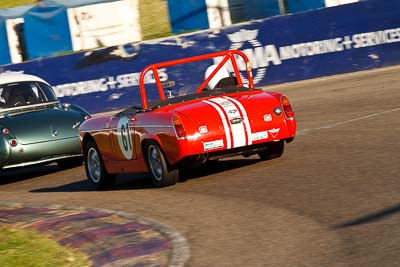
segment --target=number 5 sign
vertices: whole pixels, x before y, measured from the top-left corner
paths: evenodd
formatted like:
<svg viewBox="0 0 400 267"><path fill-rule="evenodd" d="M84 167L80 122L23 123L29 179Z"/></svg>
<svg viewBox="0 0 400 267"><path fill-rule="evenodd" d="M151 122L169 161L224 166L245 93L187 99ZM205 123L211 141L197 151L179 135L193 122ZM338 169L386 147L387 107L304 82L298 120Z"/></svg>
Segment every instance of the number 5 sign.
<svg viewBox="0 0 400 267"><path fill-rule="evenodd" d="M133 150L133 146L131 134L130 132L129 121L127 117L123 117L118 121L117 130L117 134L119 146L121 151L125 157L125 158L129 160L132 159Z"/></svg>

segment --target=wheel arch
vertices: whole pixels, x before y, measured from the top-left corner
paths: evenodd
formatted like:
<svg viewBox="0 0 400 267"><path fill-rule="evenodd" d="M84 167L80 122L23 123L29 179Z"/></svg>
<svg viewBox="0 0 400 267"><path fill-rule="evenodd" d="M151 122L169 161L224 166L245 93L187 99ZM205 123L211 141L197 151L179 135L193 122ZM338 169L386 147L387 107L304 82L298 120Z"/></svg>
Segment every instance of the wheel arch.
<svg viewBox="0 0 400 267"><path fill-rule="evenodd" d="M176 184L179 180L179 169L171 165L167 157L165 152L159 142L154 139L147 138L143 141L142 145L144 153L145 162L147 166L149 172L154 185L158 187L170 186ZM153 154L154 150L157 155L154 162ZM148 154L151 148L152 150L151 154Z"/></svg>
<svg viewBox="0 0 400 267"><path fill-rule="evenodd" d="M144 138L143 138L141 142L141 146L142 152L144 159L146 159L147 153L146 146L151 143L155 143L160 149L160 150L164 157L166 161L168 168L171 168L172 166L172 165L164 150L164 148L160 139L158 136L148 136ZM147 165L147 160L146 163Z"/></svg>
<svg viewBox="0 0 400 267"><path fill-rule="evenodd" d="M88 143L88 142L93 141L95 144L96 142L93 136L89 133L85 133L85 134L82 139L81 143L82 151L84 152L85 148ZM84 154L83 152L83 156L85 159L85 152Z"/></svg>
<svg viewBox="0 0 400 267"><path fill-rule="evenodd" d="M145 157L147 152L146 150L146 146L151 143L156 143L160 148L163 154L165 154L165 152L163 150L160 139L156 136L152 136L154 135L150 136L145 136L141 141L141 148L143 156Z"/></svg>

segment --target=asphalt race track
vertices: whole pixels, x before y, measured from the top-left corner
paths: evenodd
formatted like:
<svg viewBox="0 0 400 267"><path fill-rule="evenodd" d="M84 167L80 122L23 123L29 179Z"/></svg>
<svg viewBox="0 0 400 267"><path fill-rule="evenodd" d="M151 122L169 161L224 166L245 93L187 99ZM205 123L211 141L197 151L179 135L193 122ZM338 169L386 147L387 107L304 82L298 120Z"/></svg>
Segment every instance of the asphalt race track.
<svg viewBox="0 0 400 267"><path fill-rule="evenodd" d="M400 266L400 141L400 66L271 87L266 89L284 92L292 102L298 122L298 133L294 142L288 145L282 158L261 163L257 157L224 160L206 169L197 170L191 173L189 179L174 186L160 189L152 189L145 175L120 176L117 185L108 191L95 192L86 181L83 166L64 171L55 166L38 167L3 173L0 182L0 202L67 205L78 207L107 209L144 216L166 224L176 229L186 238L190 248L190 257L186 266Z"/></svg>

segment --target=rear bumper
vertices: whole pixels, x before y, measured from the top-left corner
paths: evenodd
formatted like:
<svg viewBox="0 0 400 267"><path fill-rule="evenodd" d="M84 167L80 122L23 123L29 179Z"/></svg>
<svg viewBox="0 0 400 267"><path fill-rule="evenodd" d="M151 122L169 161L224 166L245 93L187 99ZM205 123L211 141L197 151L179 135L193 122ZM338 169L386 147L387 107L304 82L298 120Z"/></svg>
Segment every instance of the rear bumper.
<svg viewBox="0 0 400 267"><path fill-rule="evenodd" d="M211 152L205 152L200 154L188 156L184 158L178 163L179 167L185 168L190 167L188 168L195 166L199 163L203 163L209 160L216 160L236 156L241 156L248 157L255 154L268 150L272 144L276 142L272 141L271 142L267 142L240 147L230 149L222 150ZM287 138L289 139L281 140L289 143L295 138Z"/></svg>
<svg viewBox="0 0 400 267"><path fill-rule="evenodd" d="M21 167L30 165L43 164L67 158L74 157L82 156L82 153L78 136L77 137L69 138L58 140L36 143L30 144L19 144L15 147L8 147L9 151L8 161L3 163L0 167L4 169L17 167Z"/></svg>
<svg viewBox="0 0 400 267"><path fill-rule="evenodd" d="M204 159L213 160L228 157L240 155L247 157L258 153L262 151L268 150L270 146L270 144L275 142L267 142L265 143L257 144L245 146L246 147L241 147L218 151L205 153L201 154L206 158ZM294 139L292 138L287 141L290 142Z"/></svg>

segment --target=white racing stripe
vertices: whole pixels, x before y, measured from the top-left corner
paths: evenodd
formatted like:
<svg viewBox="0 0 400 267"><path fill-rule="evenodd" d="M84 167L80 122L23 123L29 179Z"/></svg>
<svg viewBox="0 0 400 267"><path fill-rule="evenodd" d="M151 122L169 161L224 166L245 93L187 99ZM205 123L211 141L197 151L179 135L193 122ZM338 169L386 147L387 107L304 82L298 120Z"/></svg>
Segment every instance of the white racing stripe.
<svg viewBox="0 0 400 267"><path fill-rule="evenodd" d="M223 110L216 104L206 100L201 101L210 105L219 113L221 120L223 124L225 134L226 138L226 143L227 149L230 149L232 145L231 146L232 141L231 143L230 129L228 124Z"/></svg>
<svg viewBox="0 0 400 267"><path fill-rule="evenodd" d="M224 96L224 98L229 100L235 103L239 108L243 116L244 126L245 124L248 139L247 141L248 145L251 145L252 143L252 137L251 139L252 133L250 125L250 122L248 118L246 109L245 108L242 103L235 99L227 96Z"/></svg>
<svg viewBox="0 0 400 267"><path fill-rule="evenodd" d="M232 119L241 118L239 110L237 108L232 101L220 97L216 97L208 100L218 105L225 113L225 114L228 118L228 124L230 127L231 132L233 139L233 148L238 147L245 146L246 144L246 134L244 126L242 122L233 124L231 122Z"/></svg>
<svg viewBox="0 0 400 267"><path fill-rule="evenodd" d="M234 147L232 148L248 145L252 143L252 136L249 121L247 117L247 113L245 109L242 104L238 101L234 99L226 97L224 98L220 97L217 97L207 100L202 101L214 107L218 112L220 116L223 123L226 136L230 138L232 134L232 140L227 141L229 148ZM243 120L238 123L231 123L231 119L239 119ZM228 122L225 120L228 119Z"/></svg>

